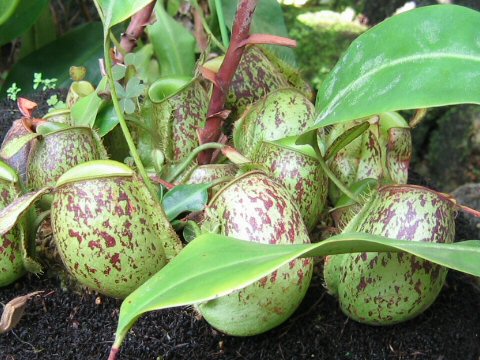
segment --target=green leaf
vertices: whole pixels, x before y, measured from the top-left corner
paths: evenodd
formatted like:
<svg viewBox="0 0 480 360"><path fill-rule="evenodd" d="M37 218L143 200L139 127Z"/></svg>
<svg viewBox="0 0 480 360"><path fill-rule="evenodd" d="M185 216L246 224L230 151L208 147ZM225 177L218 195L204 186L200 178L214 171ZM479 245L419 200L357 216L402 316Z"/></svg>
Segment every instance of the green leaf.
<svg viewBox="0 0 480 360"><path fill-rule="evenodd" d="M44 195L52 191L52 187L45 187L35 192L31 192L24 195L16 199L9 205L0 211L0 235L2 237L16 225L18 221L31 207L37 201Z"/></svg>
<svg viewBox="0 0 480 360"><path fill-rule="evenodd" d="M416 9L390 18L379 24L356 39L323 83L318 93L316 108L319 113L315 123L317 127L343 122L389 111L422 108L463 103L480 103L480 49L479 42L480 12L454 5L436 5Z"/></svg>
<svg viewBox="0 0 480 360"><path fill-rule="evenodd" d="M140 79L136 77L132 77L127 83L126 88L126 97L131 98L136 98L143 94L145 90L145 85L141 83Z"/></svg>
<svg viewBox="0 0 480 360"><path fill-rule="evenodd" d="M36 133L39 135L47 135L49 134L57 131L66 129L71 128L69 125L62 123L51 122L47 121L48 122L41 123L36 129Z"/></svg>
<svg viewBox="0 0 480 360"><path fill-rule="evenodd" d="M86 96L81 98L72 106L71 111L71 117L75 126L84 126L93 127L98 112L101 107L105 102L103 99L98 96L99 92L105 91L106 87L107 79L104 77L99 83L95 92L93 92Z"/></svg>
<svg viewBox="0 0 480 360"><path fill-rule="evenodd" d="M119 121L117 114L114 108L112 103L110 103L105 106L99 111L95 120L94 128L97 129L98 135L101 137L103 137L115 128Z"/></svg>
<svg viewBox="0 0 480 360"><path fill-rule="evenodd" d="M0 0L0 25L1 25L7 21L14 13L21 1L19 0Z"/></svg>
<svg viewBox="0 0 480 360"><path fill-rule="evenodd" d="M107 28L109 28L129 18L151 2L153 0L132 0L126 1L104 0L96 0L101 9L102 14L100 14L105 20L105 24Z"/></svg>
<svg viewBox="0 0 480 360"><path fill-rule="evenodd" d="M113 81L118 81L124 78L127 70L126 66L124 66L116 64L112 68Z"/></svg>
<svg viewBox="0 0 480 360"><path fill-rule="evenodd" d="M273 34L279 36L287 37L289 36L281 6L277 0L261 0L263 1L258 1L251 27L251 33ZM295 54L293 49L281 46L268 46L269 50L273 51L276 55L288 63L294 66L296 65ZM227 0L222 0L222 5L226 23L230 30L232 29L233 21L237 7L237 1Z"/></svg>
<svg viewBox="0 0 480 360"><path fill-rule="evenodd" d="M155 10L157 20L154 24L147 26L147 32L153 46L154 52L160 64L161 72L161 76L176 75L184 75L192 77L195 66L195 47L196 41L192 34L185 28L168 14L160 3L157 3Z"/></svg>
<svg viewBox="0 0 480 360"><path fill-rule="evenodd" d="M84 66L89 70L86 79L92 83L98 83L101 78L100 70L98 64L98 59L103 56L103 45L102 28L100 22L96 22L81 26L25 57L17 63L9 74L1 91L0 96L5 96L6 89L14 82L22 89L31 89L33 74L41 72L44 78L58 78L57 87L62 88L67 88L71 82L69 75L69 69L71 65Z"/></svg>
<svg viewBox="0 0 480 360"><path fill-rule="evenodd" d="M120 101L120 105L123 110L125 114L133 114L135 111L135 104L133 100L129 98L121 98Z"/></svg>
<svg viewBox="0 0 480 360"><path fill-rule="evenodd" d="M7 145L2 148L0 152L0 157L4 159L8 159L15 155L19 151L28 143L32 140L39 136L39 134L35 133L29 133L27 134L22 136L14 139L8 142Z"/></svg>
<svg viewBox="0 0 480 360"><path fill-rule="evenodd" d="M468 241L451 244L445 244L388 239L384 237L361 233L348 233L335 236L317 244L293 245L268 245L245 241L214 234L203 234L188 244L177 257L125 299L121 307L114 347L119 347L128 331L144 312L199 303L214 299L242 288L269 274L281 266L298 257L311 257L353 252L405 251L438 264L478 276L480 275L480 241Z"/></svg>
<svg viewBox="0 0 480 360"><path fill-rule="evenodd" d="M35 22L42 13L43 9L48 6L49 0L21 0L19 4L18 3L13 12L11 8L9 9L10 15L4 19L4 14L0 12L0 18L4 21L0 28L0 47L21 35L29 29ZM3 4L0 7L0 11L7 6Z"/></svg>
<svg viewBox="0 0 480 360"><path fill-rule="evenodd" d="M43 8L43 9L36 21L30 29L22 35L21 40L21 44L22 44L20 53L18 58L22 58L25 56L47 44L50 42L55 40L57 36L57 31L55 22L51 10L48 6Z"/></svg>
<svg viewBox="0 0 480 360"><path fill-rule="evenodd" d="M183 212L190 212L203 210L208 200L208 189L213 185L210 183L204 183L202 184L196 184L178 185L164 195L162 203L167 217L170 221L174 219Z"/></svg>
<svg viewBox="0 0 480 360"><path fill-rule="evenodd" d="M332 144L327 150L327 151L324 157L326 161L334 157L341 150L353 141L360 136L370 127L370 122L366 121L349 129L344 132L337 138L335 140Z"/></svg>

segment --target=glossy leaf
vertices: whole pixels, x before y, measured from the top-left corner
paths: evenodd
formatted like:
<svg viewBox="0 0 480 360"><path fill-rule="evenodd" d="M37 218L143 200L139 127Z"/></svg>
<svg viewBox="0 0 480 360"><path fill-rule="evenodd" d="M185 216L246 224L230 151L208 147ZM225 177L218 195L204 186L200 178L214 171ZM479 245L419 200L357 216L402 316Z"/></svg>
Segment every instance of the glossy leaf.
<svg viewBox="0 0 480 360"><path fill-rule="evenodd" d="M154 49L154 53L160 64L161 76L178 75L193 76L195 64L195 39L190 32L168 14L160 3L157 3L155 10L157 21L151 25L147 26L147 32Z"/></svg>
<svg viewBox="0 0 480 360"><path fill-rule="evenodd" d="M14 13L21 1L19 0L0 0L0 25L1 25L7 21Z"/></svg>
<svg viewBox="0 0 480 360"><path fill-rule="evenodd" d="M251 33L271 34L285 37L289 37L281 6L277 0L260 0L257 5L251 27ZM222 0L222 5L227 26L231 30L237 7L238 1L226 0ZM292 65L296 65L294 50L290 48L281 46L268 46L277 56Z"/></svg>
<svg viewBox="0 0 480 360"><path fill-rule="evenodd" d="M0 18L4 21L0 28L0 46L7 43L21 35L29 29L35 22L41 14L43 9L48 6L49 0L22 0L9 15L8 19L3 19L4 13L0 14ZM5 7L5 5L1 5L0 10ZM11 12L11 9L7 10Z"/></svg>
<svg viewBox="0 0 480 360"><path fill-rule="evenodd" d="M480 275L480 241L476 240L450 244L442 244L389 239L384 237L361 233L347 233L334 236L320 243L300 245L268 245L245 241L214 234L203 234L186 246L182 252L160 271L136 290L122 302L114 347L119 348L128 331L142 314L149 311L204 302L227 294L253 283L283 265L298 257L310 257L353 252L404 251L445 266L474 275Z"/></svg>
<svg viewBox="0 0 480 360"><path fill-rule="evenodd" d="M3 87L0 96L4 96L6 90L14 82L23 90L22 95L32 91L32 81L34 73L42 73L43 78L58 78L57 87L62 88L67 88L70 84L69 69L71 65L84 66L88 69L87 80L94 84L98 83L101 78L100 70L98 64L98 59L103 56L103 48L102 27L100 23L96 22L79 27L27 56L17 63L9 74Z"/></svg>
<svg viewBox="0 0 480 360"><path fill-rule="evenodd" d="M112 103L110 103L100 109L95 120L94 127L97 131L99 136L103 137L115 128L119 121L117 114L114 108Z"/></svg>
<svg viewBox="0 0 480 360"><path fill-rule="evenodd" d="M107 28L109 28L129 18L151 2L153 0L132 0L126 1L104 0L96 0L101 9L102 14L101 15L105 20L105 24Z"/></svg>
<svg viewBox="0 0 480 360"><path fill-rule="evenodd" d="M480 12L454 5L436 5L416 9L390 18L379 24L356 39L323 83L318 94L316 107L318 115L315 123L317 127L343 122L389 111L422 108L463 103L480 103L480 49L479 42Z"/></svg>
<svg viewBox="0 0 480 360"><path fill-rule="evenodd" d="M213 185L210 183L205 183L201 184L196 184L178 185L164 195L163 200L163 206L168 219L170 221L174 219L183 212L190 212L203 210L208 200L208 189Z"/></svg>

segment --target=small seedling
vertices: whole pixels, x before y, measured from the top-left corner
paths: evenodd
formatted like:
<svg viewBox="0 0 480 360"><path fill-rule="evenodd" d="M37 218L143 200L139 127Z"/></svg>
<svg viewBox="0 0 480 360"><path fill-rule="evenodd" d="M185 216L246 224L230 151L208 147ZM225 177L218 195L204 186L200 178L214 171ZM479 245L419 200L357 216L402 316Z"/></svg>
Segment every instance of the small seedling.
<svg viewBox="0 0 480 360"><path fill-rule="evenodd" d="M43 91L45 91L49 89L55 89L56 87L56 83L58 79L54 78L48 79L42 79L42 73L34 73L33 85L33 89L35 90L41 85L43 85L42 90Z"/></svg>
<svg viewBox="0 0 480 360"><path fill-rule="evenodd" d="M16 83L12 83L12 84L7 90L7 98L13 101L15 101L17 100L17 96L18 94L22 89L18 87Z"/></svg>

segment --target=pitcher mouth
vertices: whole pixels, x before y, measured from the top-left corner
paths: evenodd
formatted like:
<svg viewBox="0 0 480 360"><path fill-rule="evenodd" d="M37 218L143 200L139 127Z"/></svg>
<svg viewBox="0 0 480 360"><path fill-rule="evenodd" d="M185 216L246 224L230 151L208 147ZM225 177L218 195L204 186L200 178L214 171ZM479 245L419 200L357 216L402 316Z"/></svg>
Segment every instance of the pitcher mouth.
<svg viewBox="0 0 480 360"><path fill-rule="evenodd" d="M212 198L209 203L209 205L213 204L219 197L221 193L225 192L227 188L231 187L233 185L241 179L245 177L249 176L253 174L261 174L267 177L268 177L266 173L264 171L258 170L253 170L245 173L233 179L225 184Z"/></svg>
<svg viewBox="0 0 480 360"><path fill-rule="evenodd" d="M399 193L408 191L412 189L432 193L439 197L442 200L450 203L455 206L458 206L456 199L452 195L445 193L433 190L429 188L423 186L411 184L390 184L386 185L380 186L378 191L387 191L391 190Z"/></svg>

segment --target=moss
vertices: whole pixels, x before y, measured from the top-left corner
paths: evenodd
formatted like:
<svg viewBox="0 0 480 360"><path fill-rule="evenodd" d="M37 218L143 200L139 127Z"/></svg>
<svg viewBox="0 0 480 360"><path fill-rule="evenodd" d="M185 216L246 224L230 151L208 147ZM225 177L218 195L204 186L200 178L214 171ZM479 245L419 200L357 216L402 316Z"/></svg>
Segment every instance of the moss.
<svg viewBox="0 0 480 360"><path fill-rule="evenodd" d="M312 84L317 90L326 76L334 66L342 54L356 37L366 30L366 27L355 22L333 21L326 22L324 17L320 16L318 12L325 8L308 8L309 12L293 7L285 6L284 10L290 37L298 41L298 45L296 49L296 53L298 64L304 78Z"/></svg>
<svg viewBox="0 0 480 360"><path fill-rule="evenodd" d="M453 107L446 107L432 110L431 114L424 123L413 131L414 145L417 154L412 165L418 173L434 181L441 191L451 191L462 184L470 182L478 182L480 178L479 166L480 162L480 140L478 135L480 124L480 110L478 106L472 105L462 105Z"/></svg>

